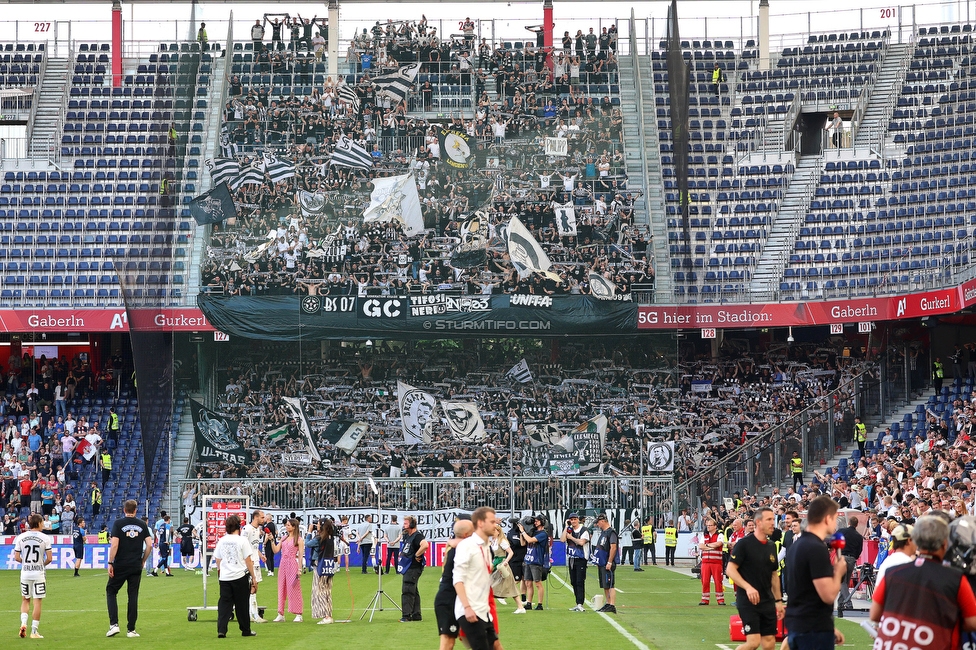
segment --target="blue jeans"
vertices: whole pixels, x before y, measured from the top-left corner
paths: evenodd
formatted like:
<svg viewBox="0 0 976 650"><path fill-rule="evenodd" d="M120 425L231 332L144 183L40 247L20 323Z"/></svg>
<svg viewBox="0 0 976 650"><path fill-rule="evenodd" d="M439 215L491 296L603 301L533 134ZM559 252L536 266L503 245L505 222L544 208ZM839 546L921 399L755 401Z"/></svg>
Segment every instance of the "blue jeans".
<svg viewBox="0 0 976 650"><path fill-rule="evenodd" d="M633 565L635 569L640 568L643 552L643 547L639 548L634 548L633 553Z"/></svg>
<svg viewBox="0 0 976 650"><path fill-rule="evenodd" d="M787 638L790 650L833 650L835 647L835 642L834 631L828 632L815 632L798 634L790 632Z"/></svg>

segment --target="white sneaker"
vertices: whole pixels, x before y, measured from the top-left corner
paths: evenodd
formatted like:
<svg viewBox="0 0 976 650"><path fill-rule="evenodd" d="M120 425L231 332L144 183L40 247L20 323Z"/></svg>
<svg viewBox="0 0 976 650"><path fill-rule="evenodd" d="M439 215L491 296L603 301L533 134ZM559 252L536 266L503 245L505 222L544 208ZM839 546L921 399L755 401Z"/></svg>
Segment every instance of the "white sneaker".
<svg viewBox="0 0 976 650"><path fill-rule="evenodd" d="M130 631L128 632L127 633L127 637L130 638L137 638L141 636L135 631Z"/></svg>
<svg viewBox="0 0 976 650"><path fill-rule="evenodd" d="M578 612L583 612L585 611L582 605L576 605L576 606L572 608L571 607L569 611Z"/></svg>
<svg viewBox="0 0 976 650"><path fill-rule="evenodd" d="M324 625L331 624L333 623L333 619L331 617L327 617L322 619L322 620L317 623L320 625Z"/></svg>
<svg viewBox="0 0 976 650"><path fill-rule="evenodd" d="M497 603L502 605L506 605L508 604L506 599L504 598L496 598Z"/></svg>
<svg viewBox="0 0 976 650"><path fill-rule="evenodd" d="M35 639L42 639L45 638L36 631L32 631L30 635L30 638Z"/></svg>
<svg viewBox="0 0 976 650"><path fill-rule="evenodd" d="M106 637L112 637L119 634L120 633L120 629L118 625L111 625L106 635Z"/></svg>
<svg viewBox="0 0 976 650"><path fill-rule="evenodd" d="M283 622L285 621L285 617L284 616L279 614L274 620L273 618L273 622Z"/></svg>
<svg viewBox="0 0 976 650"><path fill-rule="evenodd" d="M522 614L526 613L526 609L523 607L519 607L512 613L517 614Z"/></svg>
<svg viewBox="0 0 976 650"><path fill-rule="evenodd" d="M303 622L303 618L302 615L296 615L294 619L293 618L293 622L299 623Z"/></svg>
<svg viewBox="0 0 976 650"><path fill-rule="evenodd" d="M260 617L256 617L251 619L253 623L254 623L260 624L268 622L264 618Z"/></svg>
<svg viewBox="0 0 976 650"><path fill-rule="evenodd" d="M272 571L270 571L267 573L268 577L272 577L274 576L274 572Z"/></svg>

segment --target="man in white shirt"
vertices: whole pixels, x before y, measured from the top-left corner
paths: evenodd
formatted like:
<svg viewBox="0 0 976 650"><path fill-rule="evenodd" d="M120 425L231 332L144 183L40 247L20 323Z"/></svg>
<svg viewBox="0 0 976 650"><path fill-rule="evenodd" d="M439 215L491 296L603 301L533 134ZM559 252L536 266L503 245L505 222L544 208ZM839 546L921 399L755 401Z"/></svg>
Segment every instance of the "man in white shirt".
<svg viewBox="0 0 976 650"><path fill-rule="evenodd" d="M250 618L248 614L248 593L256 593L258 584L255 577L254 566L251 559L252 547L248 540L240 535L241 524L238 515L229 515L225 521L226 535L219 540L214 550L214 557L217 566L220 588L220 597L218 603L218 638L225 638L231 616L234 611L243 637L257 636L250 628Z"/></svg>
<svg viewBox="0 0 976 650"><path fill-rule="evenodd" d="M259 562L265 559L264 555L261 551L264 545L264 532L265 514L260 510L254 510L251 515L250 523L244 526L242 530L242 536L247 540L251 547L251 561L254 568L254 578L256 583L260 583L262 579ZM251 621L257 623L267 622L260 616L256 598L256 592L249 595L249 608Z"/></svg>
<svg viewBox="0 0 976 650"><path fill-rule="evenodd" d="M384 572L388 574L392 565L395 570L399 549L399 545L402 538L402 527L398 522L397 515L392 515L390 523L383 530L386 538L387 548L386 558L384 563L385 567Z"/></svg>
<svg viewBox="0 0 976 650"><path fill-rule="evenodd" d="M31 514L28 520L29 530L17 536L14 542L14 560L21 563L21 591L22 592L20 638L26 638L28 614L31 602L33 600L33 615L30 638L34 639L44 638L38 632L43 599L46 595L46 574L45 567L53 561L51 538L40 530L44 520L40 514Z"/></svg>
<svg viewBox="0 0 976 650"><path fill-rule="evenodd" d="M913 526L905 524L899 524L892 529L891 534L892 551L879 566L874 584L880 584L883 577L890 568L911 562L915 559L917 548L912 538Z"/></svg>
<svg viewBox="0 0 976 650"><path fill-rule="evenodd" d="M457 595L455 603L455 612L459 626L469 641L471 650L492 650L497 637L491 618L489 601L491 585L490 569L493 556L487 541L494 529L495 521L495 510L489 507L479 507L470 515L475 529L474 534L459 543L455 552L455 561L453 575L453 581Z"/></svg>
<svg viewBox="0 0 976 650"><path fill-rule="evenodd" d="M374 540L374 528L371 515L366 515L364 523L359 526L358 531L359 548L362 559L362 574L366 574L370 559L372 555ZM376 572L379 573L379 567L377 563Z"/></svg>

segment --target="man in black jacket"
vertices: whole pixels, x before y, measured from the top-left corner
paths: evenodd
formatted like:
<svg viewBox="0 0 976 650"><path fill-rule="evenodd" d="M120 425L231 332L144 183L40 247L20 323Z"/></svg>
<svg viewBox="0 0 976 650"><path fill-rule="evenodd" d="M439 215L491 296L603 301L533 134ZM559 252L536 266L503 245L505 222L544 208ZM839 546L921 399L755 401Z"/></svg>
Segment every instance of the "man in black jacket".
<svg viewBox="0 0 976 650"><path fill-rule="evenodd" d="M838 531L844 535L845 546L842 552L843 557L847 564L847 568L841 586L840 598L838 602L838 616L842 618L844 609L853 609L850 602L851 598L849 583L851 576L863 549L863 538L857 530L859 520L856 515L851 515L848 520L849 526Z"/></svg>

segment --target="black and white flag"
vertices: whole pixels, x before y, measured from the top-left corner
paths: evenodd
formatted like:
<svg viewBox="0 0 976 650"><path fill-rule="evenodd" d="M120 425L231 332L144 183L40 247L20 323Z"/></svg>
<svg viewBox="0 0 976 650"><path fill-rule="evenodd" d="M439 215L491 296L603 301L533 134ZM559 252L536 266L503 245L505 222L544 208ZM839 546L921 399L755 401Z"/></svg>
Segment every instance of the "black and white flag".
<svg viewBox="0 0 976 650"><path fill-rule="evenodd" d="M280 161L272 152L263 152L263 168L265 173L269 175L273 183L281 183L286 181L296 175L295 166L284 161Z"/></svg>
<svg viewBox="0 0 976 650"><path fill-rule="evenodd" d="M337 420L332 422L327 428L323 435L337 448L349 455L353 453L360 442L367 432L369 427L368 423L356 421Z"/></svg>
<svg viewBox="0 0 976 650"><path fill-rule="evenodd" d="M372 168L373 160L369 153L361 146L356 143L347 136L343 135L336 145L331 158L331 164L335 166L368 170Z"/></svg>
<svg viewBox="0 0 976 650"><path fill-rule="evenodd" d="M527 361L523 358L506 373L506 377L509 377L520 383L529 383L533 380Z"/></svg>
<svg viewBox="0 0 976 650"><path fill-rule="evenodd" d="M220 144L221 156L227 158L231 158L235 156L239 153L237 144L232 142L228 135L222 135L220 139Z"/></svg>
<svg viewBox="0 0 976 650"><path fill-rule="evenodd" d="M211 177L214 187L222 182L231 183L240 173L240 167L236 159L232 158L216 158L212 159L207 159L205 162Z"/></svg>
<svg viewBox="0 0 976 650"><path fill-rule="evenodd" d="M372 80L377 98L388 96L394 102L403 101L412 88L421 66L421 61L402 66L396 72L376 77Z"/></svg>
<svg viewBox="0 0 976 650"><path fill-rule="evenodd" d="M472 443L481 442L486 437L486 433L484 424L476 404L471 402L454 402L442 400L441 405L445 417L445 421L455 438L463 442Z"/></svg>
<svg viewBox="0 0 976 650"><path fill-rule="evenodd" d="M573 440L572 436L565 434L554 424L536 425L525 425L525 431L532 447L559 447L568 452L573 452Z"/></svg>
<svg viewBox="0 0 976 650"><path fill-rule="evenodd" d="M370 198L371 202L363 214L363 223L399 221L406 236L420 235L425 230L421 204L414 175L410 174L373 179L372 183L374 187Z"/></svg>
<svg viewBox="0 0 976 650"><path fill-rule="evenodd" d="M578 236L577 225L575 210L572 200L565 204L560 204L554 201L552 204L558 231L560 237Z"/></svg>
<svg viewBox="0 0 976 650"><path fill-rule="evenodd" d="M304 190L299 190L298 195L298 199L303 217L308 218L319 216L324 212L325 206L325 196L321 193L308 192Z"/></svg>
<svg viewBox="0 0 976 650"><path fill-rule="evenodd" d="M241 171L241 172L231 183L231 187L235 190L245 185L250 185L254 184L259 185L263 184L264 180L264 175L261 169L256 166L249 166Z"/></svg>
<svg viewBox="0 0 976 650"><path fill-rule="evenodd" d="M358 115L360 111L360 99L354 88L347 84L343 83L338 86L337 95L339 102L352 106L354 114Z"/></svg>
<svg viewBox="0 0 976 650"><path fill-rule="evenodd" d="M298 398L285 397L283 399L287 408L291 411L292 417L295 421L296 425L306 442L310 453L317 461L321 462L321 456L317 446L318 436L311 428L308 421L302 401Z"/></svg>
<svg viewBox="0 0 976 650"><path fill-rule="evenodd" d="M430 443L430 433L427 425L436 406L436 401L433 395L398 380L397 385L398 403L405 443L409 444Z"/></svg>
<svg viewBox="0 0 976 650"><path fill-rule="evenodd" d="M218 223L237 216L236 208L226 183L222 182L204 194L191 200L189 207L190 213L198 225Z"/></svg>
<svg viewBox="0 0 976 650"><path fill-rule="evenodd" d="M668 442L648 442L646 451L647 469L648 472L673 472L675 461L675 444L672 440Z"/></svg>
<svg viewBox="0 0 976 650"><path fill-rule="evenodd" d="M542 274L557 282L561 281L559 275L549 271L551 263L545 252L536 240L517 217L512 217L507 227L507 246L510 258L520 277L524 279L534 272Z"/></svg>
<svg viewBox="0 0 976 650"><path fill-rule="evenodd" d="M616 296L618 289L616 284L599 274L594 272L590 272L588 278L590 294L599 299L604 300L612 300Z"/></svg>

